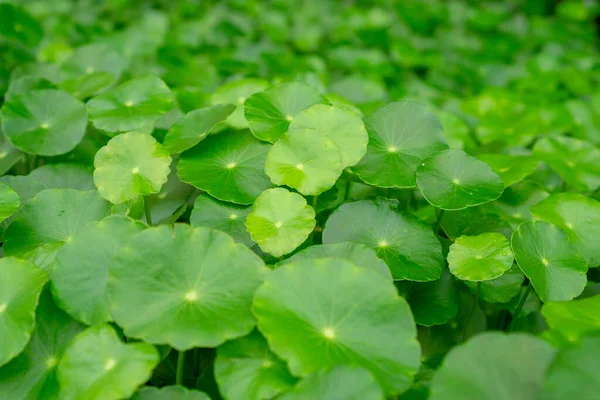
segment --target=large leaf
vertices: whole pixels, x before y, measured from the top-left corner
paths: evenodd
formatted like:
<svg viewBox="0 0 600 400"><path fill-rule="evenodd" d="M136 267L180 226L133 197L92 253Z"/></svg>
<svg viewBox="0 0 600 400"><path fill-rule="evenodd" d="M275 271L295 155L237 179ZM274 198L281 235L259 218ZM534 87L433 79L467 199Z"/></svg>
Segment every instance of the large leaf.
<svg viewBox="0 0 600 400"><path fill-rule="evenodd" d="M89 169L78 164L62 164L48 164L35 169L30 174L31 177L49 189L52 188L54 189L69 188L80 190L85 190L96 189L93 180L92 173Z"/></svg>
<svg viewBox="0 0 600 400"><path fill-rule="evenodd" d="M600 294L592 297L566 302L554 302L548 303L542 306L542 314L551 330L560 333L569 341L577 341L579 338L595 331L600 331L600 315L598 312L600 305Z"/></svg>

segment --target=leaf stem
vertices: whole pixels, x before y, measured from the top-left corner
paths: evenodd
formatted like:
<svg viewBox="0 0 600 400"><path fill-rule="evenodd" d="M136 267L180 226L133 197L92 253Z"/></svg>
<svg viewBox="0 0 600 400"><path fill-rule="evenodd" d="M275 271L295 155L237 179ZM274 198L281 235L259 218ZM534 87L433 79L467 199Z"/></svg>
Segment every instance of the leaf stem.
<svg viewBox="0 0 600 400"><path fill-rule="evenodd" d="M312 206L315 211L316 214L317 210L318 196L318 195L317 196L313 196L312 201Z"/></svg>
<svg viewBox="0 0 600 400"><path fill-rule="evenodd" d="M515 309L514 315L508 328L509 333L513 329L515 324L518 319L526 300L530 292L532 287L531 283L528 283L527 287L525 291L519 300L519 301Z"/></svg>
<svg viewBox="0 0 600 400"><path fill-rule="evenodd" d="M143 197L144 209L145 211L146 221L149 226L152 226L153 224L151 213L150 206L146 198L147 197Z"/></svg>
<svg viewBox="0 0 600 400"><path fill-rule="evenodd" d="M350 195L351 184L353 183L351 181L348 177L345 182L344 201L347 201Z"/></svg>
<svg viewBox="0 0 600 400"><path fill-rule="evenodd" d="M176 377L176 385L183 385L184 370L185 360L185 351L179 351L178 354L177 362Z"/></svg>
<svg viewBox="0 0 600 400"><path fill-rule="evenodd" d="M28 166L28 171L29 173L33 171L36 167L36 155L34 154L27 154Z"/></svg>
<svg viewBox="0 0 600 400"><path fill-rule="evenodd" d="M439 212L438 212L436 221L433 228L434 233L437 234L439 231L441 225L441 221L445 211L444 209L439 209Z"/></svg>
<svg viewBox="0 0 600 400"><path fill-rule="evenodd" d="M466 320L466 323L463 332L463 336L462 341L465 342L470 333L470 327L471 323L476 307L479 302L481 287L481 282L477 282L476 295L473 304Z"/></svg>

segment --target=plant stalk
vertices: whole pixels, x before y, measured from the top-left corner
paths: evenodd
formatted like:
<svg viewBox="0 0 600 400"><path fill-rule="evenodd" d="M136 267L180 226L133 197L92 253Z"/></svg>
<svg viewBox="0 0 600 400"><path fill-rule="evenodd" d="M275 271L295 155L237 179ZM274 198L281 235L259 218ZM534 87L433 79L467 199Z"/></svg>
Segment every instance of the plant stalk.
<svg viewBox="0 0 600 400"><path fill-rule="evenodd" d="M529 283L524 293L519 300L512 319L508 329L509 333L513 329L515 324L518 319L523 307L526 300L530 292L532 287L531 283Z"/></svg>
<svg viewBox="0 0 600 400"><path fill-rule="evenodd" d="M152 220L150 206L146 198L144 197L143 196L144 209L147 223L149 226L153 226L153 222Z"/></svg>
<svg viewBox="0 0 600 400"><path fill-rule="evenodd" d="M439 231L441 225L441 221L445 211L444 209L439 209L439 213L438 213L436 221L433 228L434 233L437 234Z"/></svg>
<svg viewBox="0 0 600 400"><path fill-rule="evenodd" d="M466 323L463 332L463 336L462 341L465 342L470 333L470 327L472 319L473 318L476 307L479 302L481 287L481 282L477 282L476 295L472 306L468 316L466 320Z"/></svg>
<svg viewBox="0 0 600 400"><path fill-rule="evenodd" d="M183 385L184 370L185 360L185 351L179 351L178 354L177 362L176 377L176 385Z"/></svg>
<svg viewBox="0 0 600 400"><path fill-rule="evenodd" d="M345 201L347 201L349 199L351 186L352 183L350 179L346 179L345 183L344 200Z"/></svg>

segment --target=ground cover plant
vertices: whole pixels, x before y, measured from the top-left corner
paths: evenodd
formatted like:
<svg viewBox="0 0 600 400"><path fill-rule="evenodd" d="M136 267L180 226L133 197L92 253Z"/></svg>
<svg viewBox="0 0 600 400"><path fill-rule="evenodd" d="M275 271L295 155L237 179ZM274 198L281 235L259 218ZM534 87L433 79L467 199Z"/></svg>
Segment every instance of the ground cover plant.
<svg viewBox="0 0 600 400"><path fill-rule="evenodd" d="M278 0L176 1L118 1L26 0L0 2L0 241L0 399L81 400L331 399L534 400L600 399L600 55L597 50L600 6L595 0L526 0L497 2L451 0L373 1Z"/></svg>

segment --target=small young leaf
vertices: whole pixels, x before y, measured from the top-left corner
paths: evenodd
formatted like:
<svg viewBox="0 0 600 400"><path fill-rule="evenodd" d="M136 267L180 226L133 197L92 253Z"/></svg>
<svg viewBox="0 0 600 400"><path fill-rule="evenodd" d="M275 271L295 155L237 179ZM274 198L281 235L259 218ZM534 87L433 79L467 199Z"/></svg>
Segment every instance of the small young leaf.
<svg viewBox="0 0 600 400"><path fill-rule="evenodd" d="M496 233L487 233L477 236L462 236L456 239L455 243L450 246L450 250L447 258L449 266L450 272L458 278L467 281L488 281L498 278L511 268L514 260L509 241L502 234Z"/></svg>

